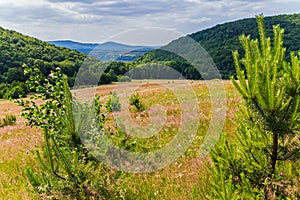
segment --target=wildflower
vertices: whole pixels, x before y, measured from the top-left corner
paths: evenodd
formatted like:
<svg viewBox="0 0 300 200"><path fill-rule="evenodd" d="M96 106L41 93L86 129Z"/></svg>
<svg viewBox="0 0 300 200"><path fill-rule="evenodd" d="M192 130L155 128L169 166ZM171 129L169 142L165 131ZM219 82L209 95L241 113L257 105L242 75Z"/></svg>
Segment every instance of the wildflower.
<svg viewBox="0 0 300 200"><path fill-rule="evenodd" d="M283 177L285 175L281 172L280 171L280 176Z"/></svg>

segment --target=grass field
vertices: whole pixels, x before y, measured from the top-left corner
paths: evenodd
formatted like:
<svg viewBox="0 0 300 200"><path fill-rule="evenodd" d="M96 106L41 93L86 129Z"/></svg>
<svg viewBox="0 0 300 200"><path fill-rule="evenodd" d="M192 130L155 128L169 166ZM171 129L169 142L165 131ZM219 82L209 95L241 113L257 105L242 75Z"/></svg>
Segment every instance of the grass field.
<svg viewBox="0 0 300 200"><path fill-rule="evenodd" d="M34 166L38 166L34 157L34 149L40 145L42 140L42 134L36 129L25 126L25 121L20 115L21 108L12 102L1 100L0 103L0 108L1 118L6 115L12 114L17 117L16 125L12 126L7 126L0 128L0 199L33 199L37 197L29 191L29 185L23 173L25 168L29 165Z"/></svg>
<svg viewBox="0 0 300 200"><path fill-rule="evenodd" d="M203 158L199 158L199 150L205 136L211 117L211 108L210 95L207 86L204 81L189 81L197 99L198 104L196 107L199 111L199 122L197 134L192 144L184 155L167 167L151 173L128 173L119 183L122 190L127 196L132 193L132 199L193 199L193 194L197 189L197 185L206 184L202 178L206 174L203 170L203 161L208 160L208 157ZM0 199L37 199L38 197L30 191L30 187L23 173L24 169L29 165L38 168L38 164L35 159L35 149L39 147L42 143L42 134L38 129L25 126L25 122L20 115L21 108L9 101L0 100L0 117L10 114L17 116L17 125L0 128ZM146 140L138 140L137 145L146 146L155 149L155 145L167 143L176 133L180 119L180 106L171 88L177 88L179 93L185 95L186 88L182 87L183 81L154 81L135 81L130 83L106 85L96 88L96 92L101 96L104 103L111 91L122 91L122 94L129 94L136 90L139 93L142 101L149 107L159 104L160 108L167 114L167 119L166 123L168 127L164 126L163 130L159 132L159 142L154 140L146 143ZM235 115L240 99L236 91L230 81L222 81L226 91L226 118L223 130L230 134L235 130ZM130 118L133 122L144 126L150 123L149 118L149 113L147 110L143 115L131 113ZM125 112L129 108L124 108L120 113ZM121 101L126 98L120 97Z"/></svg>

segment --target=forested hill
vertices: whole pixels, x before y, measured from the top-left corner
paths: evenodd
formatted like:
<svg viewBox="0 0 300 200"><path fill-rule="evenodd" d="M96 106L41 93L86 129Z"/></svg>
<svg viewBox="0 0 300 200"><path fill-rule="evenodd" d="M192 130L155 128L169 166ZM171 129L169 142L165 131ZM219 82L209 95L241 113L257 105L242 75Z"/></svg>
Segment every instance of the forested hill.
<svg viewBox="0 0 300 200"><path fill-rule="evenodd" d="M35 38L23 35L17 32L0 28L0 82L11 83L13 80L18 81L24 81L24 77L17 72L21 71L21 67L24 63L30 66L38 65L45 74L51 72L49 71L57 67L61 67L64 73L69 76L73 76L75 71L79 68L81 64L86 57L86 55L70 49L55 46L42 41Z"/></svg>
<svg viewBox="0 0 300 200"><path fill-rule="evenodd" d="M49 74L51 70L60 67L65 74L69 76L70 85L72 85L77 71L87 56L74 50L55 46L32 37L26 36L14 31L4 29L0 27L0 98L18 97L20 94L25 95L28 91L24 82L26 78L23 73L21 65L26 64L31 67L38 66L45 75ZM207 51L210 54L224 78L228 78L230 75L235 74L234 65L232 59L232 51L237 49L242 52L238 37L243 34L249 35L253 38L257 38L257 27L255 18L251 18L223 24L189 35L192 38L201 44ZM133 68L138 68L137 71L153 69L157 68L157 61L159 61L159 67L163 69L166 65L172 67L178 71L185 77L191 79L200 79L201 75L188 63L180 57L158 49L145 54L140 58L131 63L112 62L107 68L99 80L99 84L109 83L113 81L118 81L121 76ZM300 50L300 14L283 15L264 18L268 36L272 36L272 26L278 24L285 29L284 41L284 45L287 49L287 58L290 51L296 51ZM97 71L99 64L93 64L93 70L85 72L87 79L83 83L88 85L91 77L98 77ZM152 78L161 78L158 69L157 74L153 74ZM132 78L141 78L141 77L130 74Z"/></svg>
<svg viewBox="0 0 300 200"><path fill-rule="evenodd" d="M56 46L29 36L23 35L15 31L4 29L0 27L0 97L5 99L23 97L30 92L28 87L24 82L29 78L25 76L23 72L22 65L25 64L29 67L38 67L45 76L49 75L52 69L60 68L68 77L69 85L72 87L78 71L84 62L84 66L81 70L80 84L85 85L94 85L96 80L100 84L108 84L114 81L118 81L120 77L125 81L129 81L130 79L122 77L129 69L130 64L127 64L123 62L101 62L95 58L71 49ZM102 73L101 77L98 76Z"/></svg>
<svg viewBox="0 0 300 200"><path fill-rule="evenodd" d="M7 92L7 97L15 95L8 94L9 93L15 92L16 94L24 92L26 89L22 83L26 78L23 74L22 67L23 63L29 66L38 66L44 74L49 74L51 70L60 67L64 73L70 77L70 82L86 57L86 55L70 49L55 46L32 37L26 36L14 31L4 29L0 27L0 97L1 99Z"/></svg>
<svg viewBox="0 0 300 200"><path fill-rule="evenodd" d="M231 75L235 73L232 55L232 50L238 50L242 52L240 43L238 37L243 34L247 35L251 35L251 38L258 38L257 26L255 18L249 18L214 26L214 27L194 33L188 36L200 43L210 55L216 64L221 73L223 78L227 78ZM284 45L287 49L287 56L288 58L291 51L296 51L300 50L300 14L295 14L291 15L283 15L268 17L264 17L267 35L273 38L273 25L280 24L281 28L285 28ZM141 58L136 60L137 63L177 60L176 64L188 66L182 60L167 52L160 50L155 50L146 54ZM183 70L182 73L188 77L193 77L185 72L190 70ZM179 69L183 68L179 66L173 66Z"/></svg>

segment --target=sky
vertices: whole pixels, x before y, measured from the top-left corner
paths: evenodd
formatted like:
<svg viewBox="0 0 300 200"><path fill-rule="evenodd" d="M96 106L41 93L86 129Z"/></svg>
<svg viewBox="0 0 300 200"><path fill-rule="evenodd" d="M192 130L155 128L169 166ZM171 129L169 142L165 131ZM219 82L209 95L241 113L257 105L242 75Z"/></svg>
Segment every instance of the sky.
<svg viewBox="0 0 300 200"><path fill-rule="evenodd" d="M14 30L46 41L51 40L65 40L67 39L82 42L102 43L108 41L112 41L137 45L149 45L153 46L162 45L180 36L196 32L222 23L244 18L254 17L262 13L266 16L284 14L300 13L300 0L107 0L0 0L0 26L4 28Z"/></svg>

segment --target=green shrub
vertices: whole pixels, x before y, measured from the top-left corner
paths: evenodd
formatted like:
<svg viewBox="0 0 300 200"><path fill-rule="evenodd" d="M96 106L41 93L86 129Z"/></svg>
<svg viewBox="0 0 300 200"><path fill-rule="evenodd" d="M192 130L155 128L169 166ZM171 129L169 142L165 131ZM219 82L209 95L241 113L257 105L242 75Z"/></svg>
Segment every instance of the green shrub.
<svg viewBox="0 0 300 200"><path fill-rule="evenodd" d="M15 86L11 88L7 91L6 92L4 95L4 98L7 99L11 98L15 99L25 97L26 94L24 90L19 86Z"/></svg>
<svg viewBox="0 0 300 200"><path fill-rule="evenodd" d="M15 125L16 123L16 116L12 115L6 115L4 119L0 120L0 127L8 126L11 125Z"/></svg>
<svg viewBox="0 0 300 200"><path fill-rule="evenodd" d="M22 98L26 96L27 93L28 95L29 90L28 86L24 83L22 82L14 81L10 84L3 84L5 83L0 84L0 98L7 99L13 98L12 99Z"/></svg>
<svg viewBox="0 0 300 200"><path fill-rule="evenodd" d="M107 112L112 112L121 111L121 105L119 101L119 99L116 93L115 92L111 92L109 96L109 98L106 103L106 106Z"/></svg>
<svg viewBox="0 0 300 200"><path fill-rule="evenodd" d="M129 101L130 105L134 106L135 108L135 112L142 112L146 110L146 107L144 103L142 102L138 93L136 93L130 97Z"/></svg>
<svg viewBox="0 0 300 200"><path fill-rule="evenodd" d="M0 98L4 98L4 96L7 90L8 86L8 85L4 83L0 83Z"/></svg>
<svg viewBox="0 0 300 200"><path fill-rule="evenodd" d="M119 76L118 79L119 82L131 82L132 80L130 77L126 76Z"/></svg>

